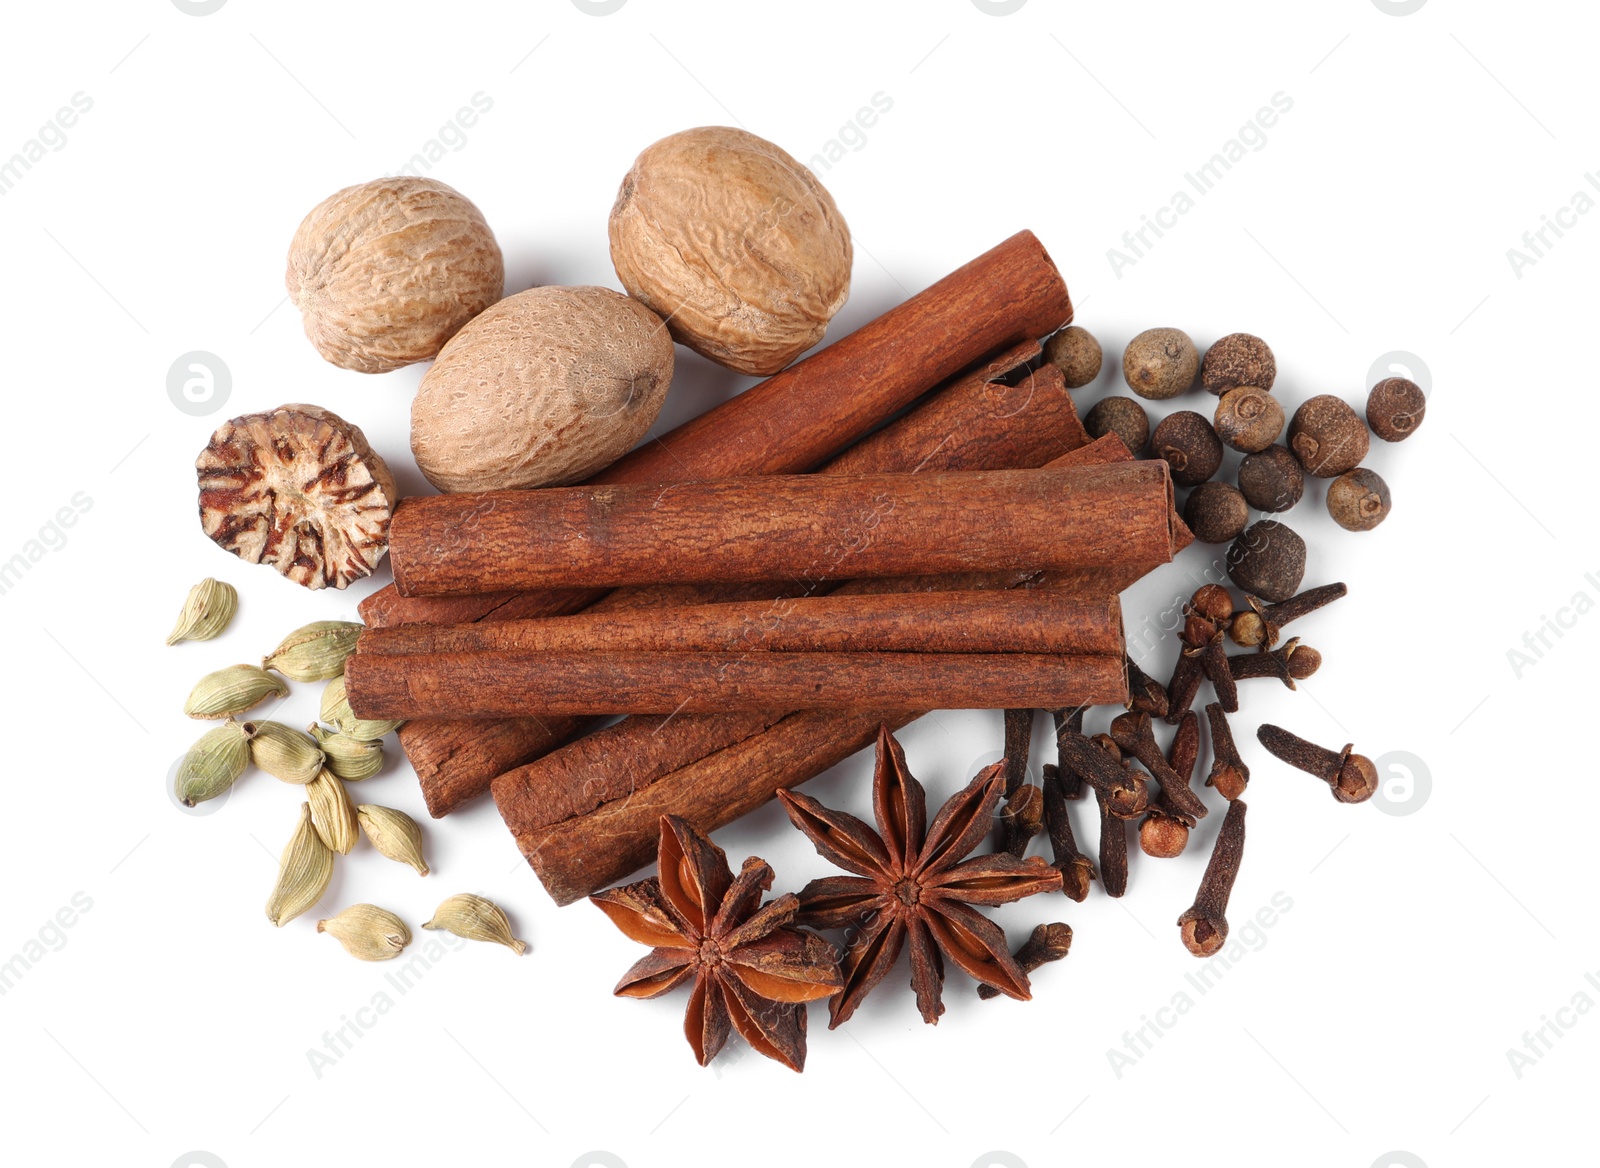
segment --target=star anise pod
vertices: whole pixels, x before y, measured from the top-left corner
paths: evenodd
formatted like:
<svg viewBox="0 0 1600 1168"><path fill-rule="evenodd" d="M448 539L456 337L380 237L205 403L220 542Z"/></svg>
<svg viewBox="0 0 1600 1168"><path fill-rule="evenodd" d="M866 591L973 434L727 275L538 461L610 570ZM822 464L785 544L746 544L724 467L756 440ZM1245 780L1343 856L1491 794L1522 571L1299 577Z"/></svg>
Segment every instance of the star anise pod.
<svg viewBox="0 0 1600 1168"><path fill-rule="evenodd" d="M732 1025L755 1050L799 1072L805 1063L806 1003L834 994L843 984L832 946L819 936L791 927L799 909L798 897L789 893L761 905L761 895L771 887L774 872L762 859L748 858L735 879L723 851L681 817L662 816L657 876L602 892L590 898L629 938L655 948L623 975L614 992L619 996L651 999L693 979L684 1030L700 1064L705 1066L725 1045Z"/></svg>
<svg viewBox="0 0 1600 1168"><path fill-rule="evenodd" d="M936 1023L941 1013L945 957L982 984L1019 1000L1031 997L1027 975L1010 953L1003 931L971 906L997 905L1061 888L1061 873L1040 858L1021 859L1005 853L965 858L987 835L1005 787L1004 762L986 768L940 808L931 825L927 825L924 788L908 771L902 749L886 727L879 730L873 796L878 831L853 816L825 808L814 799L791 792L778 793L793 823L809 837L821 855L855 875L816 879L801 891L799 923L820 929L860 925L843 964L844 985L830 1001L830 1029L843 1023L893 966L903 945L909 938L913 987L924 1022Z"/></svg>

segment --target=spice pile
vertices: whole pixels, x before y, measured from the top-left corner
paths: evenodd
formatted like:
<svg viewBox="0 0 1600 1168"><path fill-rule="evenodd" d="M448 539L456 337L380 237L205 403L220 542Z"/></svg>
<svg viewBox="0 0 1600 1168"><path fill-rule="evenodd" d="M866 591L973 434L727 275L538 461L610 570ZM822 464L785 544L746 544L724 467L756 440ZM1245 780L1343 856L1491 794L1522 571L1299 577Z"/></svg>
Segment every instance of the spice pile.
<svg viewBox="0 0 1600 1168"><path fill-rule="evenodd" d="M947 961L978 982L980 996L1029 997L1029 973L1069 951L1070 926L1041 924L1015 954L981 908L1058 890L1081 902L1097 879L1112 897L1127 891L1127 822L1149 856L1176 857L1209 807L1190 785L1202 748L1196 697L1209 684L1210 785L1230 804L1194 904L1178 920L1184 946L1203 957L1226 943L1226 903L1243 854L1248 772L1227 725L1242 681L1274 677L1293 690L1322 660L1281 628L1345 593L1342 583L1301 592L1306 544L1276 516L1300 501L1306 475L1331 479L1326 505L1342 527L1370 531L1389 513L1389 488L1367 468L1368 425L1337 397L1312 397L1285 424L1271 348L1247 333L1222 338L1202 356L1180 329L1150 329L1126 347L1122 374L1138 398L1169 401L1198 385L1219 397L1214 417L1179 409L1154 425L1135 397L1106 397L1080 420L1071 393L1099 376L1101 345L1077 325L1064 281L1036 238L1024 230L847 336L807 356L848 294L852 247L839 208L810 172L771 142L713 126L675 135L646 149L623 178L609 226L613 262L624 289L542 287L501 297L505 263L487 222L471 201L432 179L384 179L339 191L307 215L292 243L287 281L315 349L335 365L370 374L432 359L411 409L413 455L440 495L405 500L358 428L315 406L286 406L225 423L198 459L202 527L217 544L309 588L348 586L390 555L395 580L360 605L365 626L323 621L296 632L259 667L234 665L202 680L185 712L226 721L194 747L177 780L185 802L216 796L254 763L308 793L267 913L279 925L313 905L360 836L426 875L418 825L393 809L353 805L343 785L377 772L383 734L395 729L435 818L487 793L553 899L590 899L628 936L652 948L617 985L619 996L651 997L688 984L687 1037L702 1064L737 1030L755 1049L799 1071L805 1059L806 1003L828 997L831 1026L843 1025L906 949L921 1017L938 1021ZM1154 682L1127 656L1119 594L1195 540L1229 544L1226 570L1246 601L1211 583L1189 600L1171 684ZM932 708L1005 708L1005 756L929 816L892 732ZM773 871L754 857L736 874L707 835L776 797L819 853L845 872L769 900ZM768 379L641 447L674 377L674 340L731 369ZM1269 753L1324 780L1344 803L1373 794L1373 764L1266 725L1258 735ZM791 790L875 742L874 827ZM394 957L411 934L393 913L358 904L318 924L361 959ZM306 733L236 718L288 689L284 679L328 681L321 725ZM1374 434L1398 442L1422 420L1421 391L1398 378L1373 387L1366 414ZM427 924L522 949L498 907L452 896ZM205 639L224 628L238 595L210 580L192 595L173 638ZM1092 789L1101 825L1098 864L1078 851L1068 808ZM1029 782L1028 747L1036 709L1052 711L1059 756ZM1228 448L1245 453L1234 484L1217 479ZM1116 710L1104 733L1085 733L1086 711ZM1054 861L1025 854L1043 831ZM842 953L817 931L849 930ZM1163 751L1154 720L1178 727ZM657 875L618 885L655 859ZM627 715L595 732L593 717Z"/></svg>

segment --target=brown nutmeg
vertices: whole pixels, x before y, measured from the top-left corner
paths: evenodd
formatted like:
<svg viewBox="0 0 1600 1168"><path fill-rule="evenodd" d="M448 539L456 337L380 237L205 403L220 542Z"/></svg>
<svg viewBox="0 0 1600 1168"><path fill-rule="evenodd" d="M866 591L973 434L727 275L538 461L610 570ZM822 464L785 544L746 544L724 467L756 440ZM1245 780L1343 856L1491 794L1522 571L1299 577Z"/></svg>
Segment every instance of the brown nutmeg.
<svg viewBox="0 0 1600 1168"><path fill-rule="evenodd" d="M1206 351L1201 370L1201 382L1207 391L1219 395L1239 386L1253 386L1265 391L1272 389L1276 373L1275 358L1269 346L1260 338L1247 333L1234 333L1219 339Z"/></svg>
<svg viewBox="0 0 1600 1168"><path fill-rule="evenodd" d="M1074 325L1055 333L1044 345L1044 358L1062 370L1067 389L1076 389L1088 385L1098 377L1102 366L1103 354L1099 341L1087 329Z"/></svg>
<svg viewBox="0 0 1600 1168"><path fill-rule="evenodd" d="M1260 451L1273 444L1283 430L1285 417L1280 403L1267 391L1252 386L1242 386L1227 391L1221 396L1214 418L1214 429L1223 442L1234 449L1248 454Z"/></svg>
<svg viewBox="0 0 1600 1168"><path fill-rule="evenodd" d="M1368 531L1379 525L1389 514L1391 507L1390 491L1383 479L1370 469L1358 468L1340 476L1330 484L1327 499L1328 512L1340 526L1351 531Z"/></svg>
<svg viewBox="0 0 1600 1168"><path fill-rule="evenodd" d="M1184 505L1183 518L1196 539L1206 543L1227 543L1241 534L1249 523L1249 506L1243 494L1232 485L1218 481L1207 481L1194 487Z"/></svg>
<svg viewBox="0 0 1600 1168"><path fill-rule="evenodd" d="M1425 416L1426 398L1420 387L1406 378L1390 378L1379 382L1370 390L1366 408L1367 423L1375 435L1384 441L1399 442L1410 436L1421 424Z"/></svg>
<svg viewBox="0 0 1600 1168"><path fill-rule="evenodd" d="M807 168L774 144L740 129L712 126L683 131L656 142L641 153L623 179L609 219L610 255L625 290L665 319L674 339L717 363L745 374L764 376L777 372L819 341L848 296L853 252L847 225L829 193Z"/></svg>
<svg viewBox="0 0 1600 1168"><path fill-rule="evenodd" d="M1295 506L1301 498L1304 487L1304 472L1299 462L1285 445L1272 445L1263 450L1248 455L1242 460L1237 477L1238 485L1247 502L1256 509L1270 513L1282 512Z"/></svg>
<svg viewBox="0 0 1600 1168"><path fill-rule="evenodd" d="M1365 424L1353 408L1337 396L1325 394L1310 398L1297 409L1289 425L1288 443L1307 473L1317 477L1332 478L1357 467L1369 452L1369 436Z"/></svg>
<svg viewBox="0 0 1600 1168"><path fill-rule="evenodd" d="M1138 456L1144 449L1149 439L1150 429L1148 417L1143 408L1134 399L1121 395L1104 398L1088 411L1083 420L1086 433L1097 439L1109 433L1115 433L1133 455Z"/></svg>
<svg viewBox="0 0 1600 1168"><path fill-rule="evenodd" d="M1155 328L1139 333L1127 346L1123 359L1124 378L1134 393L1146 399L1161 400L1168 399L1186 391L1193 385L1199 368L1199 356L1193 341L1183 331L1173 328Z"/></svg>
<svg viewBox="0 0 1600 1168"><path fill-rule="evenodd" d="M1163 419L1156 427L1151 436L1152 453L1167 461L1171 468L1173 481L1180 486L1194 486L1211 478L1221 466L1224 453L1222 444L1208 420L1196 411L1178 411Z"/></svg>
<svg viewBox="0 0 1600 1168"><path fill-rule="evenodd" d="M1306 561L1306 545L1299 535L1283 523L1272 520L1262 520L1252 525L1233 542L1227 553L1227 569L1230 579L1248 594L1270 601L1285 601L1296 594L1303 579Z"/></svg>

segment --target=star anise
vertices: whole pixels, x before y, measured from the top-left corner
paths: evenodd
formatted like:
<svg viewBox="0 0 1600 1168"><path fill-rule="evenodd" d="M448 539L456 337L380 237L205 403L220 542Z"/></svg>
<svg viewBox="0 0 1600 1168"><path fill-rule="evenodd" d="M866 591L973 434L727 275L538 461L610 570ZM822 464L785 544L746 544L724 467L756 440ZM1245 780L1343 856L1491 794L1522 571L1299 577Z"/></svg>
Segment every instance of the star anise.
<svg viewBox="0 0 1600 1168"><path fill-rule="evenodd" d="M771 887L774 872L762 859L748 858L735 879L723 851L681 817L662 816L657 876L602 892L590 898L630 939L655 947L624 975L614 991L619 997L654 998L693 978L685 1025L686 1034L700 1065L706 1065L726 1044L732 1025L755 1050L799 1072L805 1063L806 1003L834 994L842 984L833 946L817 935L792 927L800 906L797 896L789 893L761 905L761 895Z"/></svg>
<svg viewBox="0 0 1600 1168"><path fill-rule="evenodd" d="M843 963L844 985L830 1000L830 1028L840 1026L890 970L909 938L913 987L924 1022L936 1023L943 1010L944 957L981 983L1018 1000L1031 997L1027 975L1010 953L1002 930L970 906L1002 904L1061 887L1061 873L1040 858L1020 859L1005 853L965 858L987 835L1005 786L1004 762L986 768L940 808L931 825L927 825L924 788L908 771L902 749L886 727L880 729L872 796L879 832L853 816L825 808L814 799L788 791L779 795L793 823L809 837L821 855L856 875L816 879L801 891L799 923L818 928L860 926Z"/></svg>

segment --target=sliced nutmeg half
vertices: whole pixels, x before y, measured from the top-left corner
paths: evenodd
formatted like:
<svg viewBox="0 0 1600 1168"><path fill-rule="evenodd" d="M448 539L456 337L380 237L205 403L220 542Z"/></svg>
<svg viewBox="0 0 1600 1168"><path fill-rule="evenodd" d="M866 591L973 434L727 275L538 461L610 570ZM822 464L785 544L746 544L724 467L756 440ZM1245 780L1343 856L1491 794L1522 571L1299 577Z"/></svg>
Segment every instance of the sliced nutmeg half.
<svg viewBox="0 0 1600 1168"><path fill-rule="evenodd" d="M340 588L371 574L387 549L389 523L398 498L394 480L383 459L371 449L360 429L326 410L310 405L285 405L271 411L238 417L221 425L197 459L200 519L204 531L215 543L250 563L267 563L294 582L311 589Z"/></svg>

